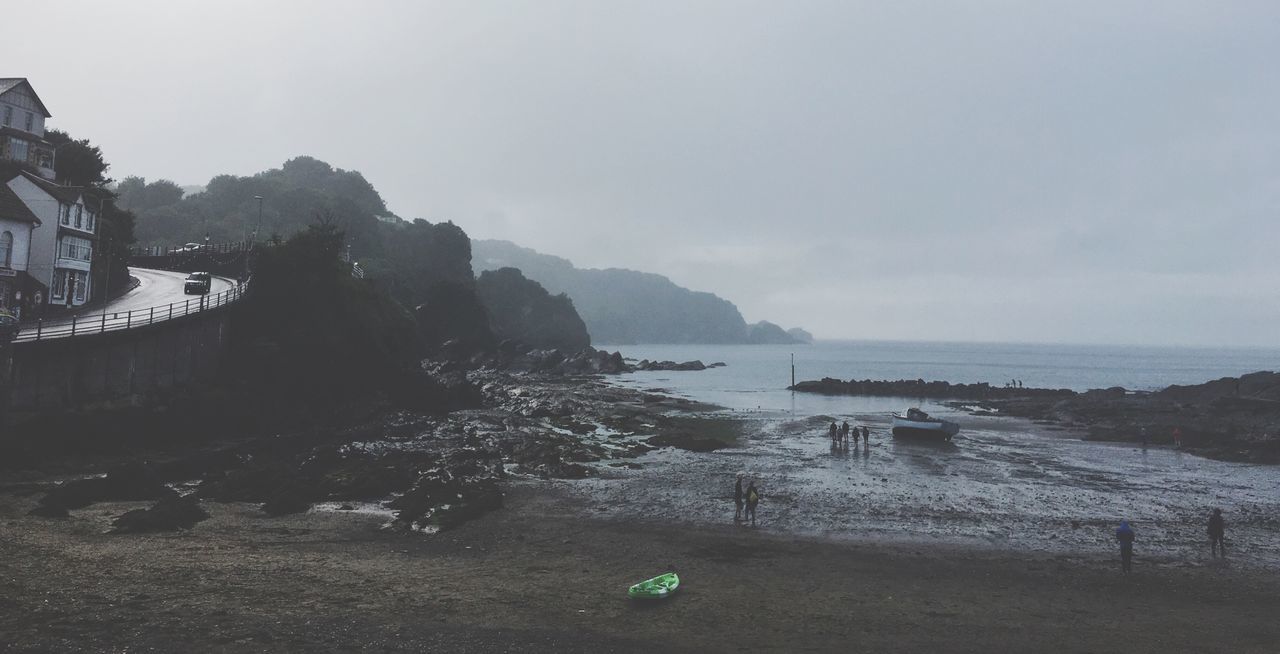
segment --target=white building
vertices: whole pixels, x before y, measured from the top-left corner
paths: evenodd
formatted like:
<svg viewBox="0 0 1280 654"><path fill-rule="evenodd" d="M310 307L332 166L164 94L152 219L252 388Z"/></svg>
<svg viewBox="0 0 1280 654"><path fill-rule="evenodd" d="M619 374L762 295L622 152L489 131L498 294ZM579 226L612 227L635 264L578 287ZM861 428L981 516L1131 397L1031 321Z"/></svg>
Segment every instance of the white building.
<svg viewBox="0 0 1280 654"><path fill-rule="evenodd" d="M26 171L22 171L6 182L7 188L26 206L39 222L39 226L31 230L27 268L27 272L44 290L36 290L30 300L32 304L40 303L65 306L79 306L91 300L93 251L96 244L101 200L91 189L58 185Z"/></svg>
<svg viewBox="0 0 1280 654"><path fill-rule="evenodd" d="M26 78L0 78L0 158L27 164L35 168L43 178L51 180L55 178L54 163L55 147L45 140L45 119L51 116Z"/></svg>
<svg viewBox="0 0 1280 654"><path fill-rule="evenodd" d="M5 183L0 183L0 308L18 313L20 318L24 307L28 306L40 286L28 274L30 247L34 230L42 224L38 218Z"/></svg>

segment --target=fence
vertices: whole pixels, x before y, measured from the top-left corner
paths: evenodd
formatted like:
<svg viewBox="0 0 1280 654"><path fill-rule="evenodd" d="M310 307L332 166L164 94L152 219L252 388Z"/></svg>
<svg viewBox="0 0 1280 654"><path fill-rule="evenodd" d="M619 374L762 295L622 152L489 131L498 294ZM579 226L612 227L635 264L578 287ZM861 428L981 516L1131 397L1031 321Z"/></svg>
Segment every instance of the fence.
<svg viewBox="0 0 1280 654"><path fill-rule="evenodd" d="M46 322L42 320L35 323L22 325L12 342L19 343L94 334L131 329L179 318L228 305L241 299L249 288L249 282L243 282L227 290L214 295L204 295L184 301L121 312L106 312L95 315L78 315L71 318Z"/></svg>
<svg viewBox="0 0 1280 654"><path fill-rule="evenodd" d="M252 249L253 245L251 241L208 244L189 244L185 246L150 246L133 248L130 253L134 256L167 256L182 255L235 253Z"/></svg>

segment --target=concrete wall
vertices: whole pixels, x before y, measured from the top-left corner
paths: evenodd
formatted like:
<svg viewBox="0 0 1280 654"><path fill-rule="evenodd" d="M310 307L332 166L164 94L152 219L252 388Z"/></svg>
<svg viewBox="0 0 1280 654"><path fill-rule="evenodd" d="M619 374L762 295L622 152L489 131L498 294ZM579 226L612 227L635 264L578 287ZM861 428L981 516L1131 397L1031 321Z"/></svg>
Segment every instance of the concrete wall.
<svg viewBox="0 0 1280 654"><path fill-rule="evenodd" d="M195 381L212 380L218 372L229 334L230 310L205 312L150 326L117 332L12 345L8 396L10 413L55 411L118 401Z"/></svg>

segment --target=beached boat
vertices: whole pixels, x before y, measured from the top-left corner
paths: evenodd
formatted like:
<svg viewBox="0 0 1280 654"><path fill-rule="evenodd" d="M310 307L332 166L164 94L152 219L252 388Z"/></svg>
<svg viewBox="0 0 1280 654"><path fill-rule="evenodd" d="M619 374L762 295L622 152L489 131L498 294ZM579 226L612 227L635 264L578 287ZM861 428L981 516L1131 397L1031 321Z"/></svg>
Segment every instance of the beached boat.
<svg viewBox="0 0 1280 654"><path fill-rule="evenodd" d="M950 441L960 428L957 423L930 417L927 413L915 408L910 408L904 416L894 414L892 424L892 433L895 438L912 438L945 441Z"/></svg>
<svg viewBox="0 0 1280 654"><path fill-rule="evenodd" d="M636 599L659 599L667 597L676 591L680 583L677 573L670 572L633 585L628 590L629 597Z"/></svg>

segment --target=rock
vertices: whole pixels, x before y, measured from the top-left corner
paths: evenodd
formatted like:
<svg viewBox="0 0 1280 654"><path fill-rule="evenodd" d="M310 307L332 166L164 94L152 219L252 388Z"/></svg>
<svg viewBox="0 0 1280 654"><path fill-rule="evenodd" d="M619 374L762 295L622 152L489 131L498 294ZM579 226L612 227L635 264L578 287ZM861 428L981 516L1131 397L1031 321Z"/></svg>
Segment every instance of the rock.
<svg viewBox="0 0 1280 654"><path fill-rule="evenodd" d="M142 463L132 462L110 468L104 477L67 481L53 489L40 500L40 505L65 509L81 508L100 501L131 501L160 499L174 493L162 483L154 471Z"/></svg>
<svg viewBox="0 0 1280 654"><path fill-rule="evenodd" d="M176 495L162 499L150 508L129 511L114 519L111 534L146 533L172 531L192 528L195 524L210 517L199 505L194 496L180 497Z"/></svg>
<svg viewBox="0 0 1280 654"><path fill-rule="evenodd" d="M65 518L69 517L69 513L66 507L57 505L51 505L41 504L27 513L28 515L40 517L53 518Z"/></svg>
<svg viewBox="0 0 1280 654"><path fill-rule="evenodd" d="M310 507L312 502L321 495L317 487L307 482L295 482L282 487L269 498L262 506L263 512L271 516L278 516L306 512Z"/></svg>

